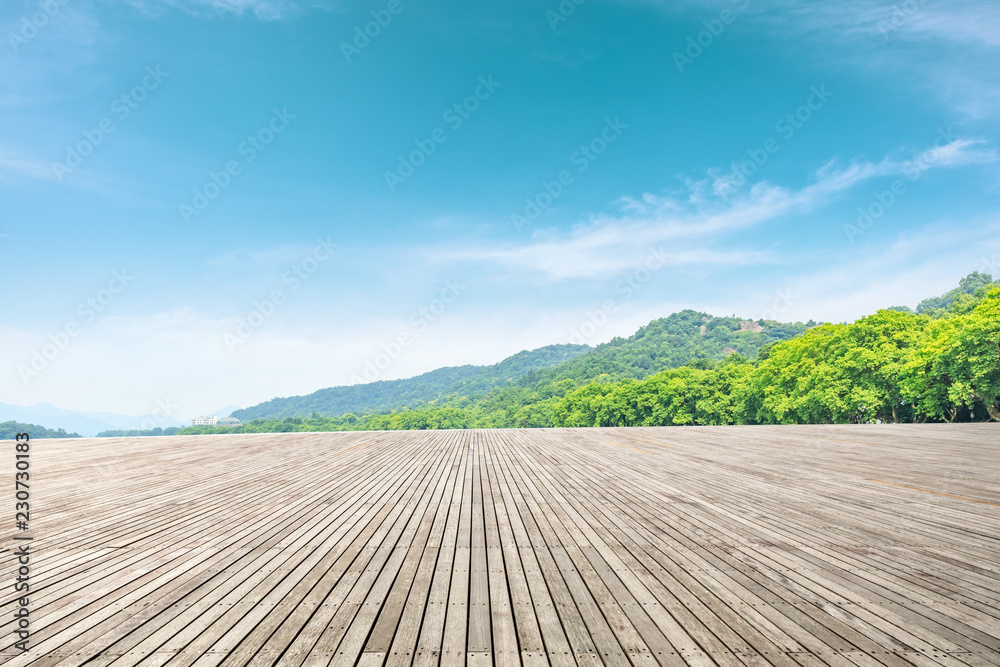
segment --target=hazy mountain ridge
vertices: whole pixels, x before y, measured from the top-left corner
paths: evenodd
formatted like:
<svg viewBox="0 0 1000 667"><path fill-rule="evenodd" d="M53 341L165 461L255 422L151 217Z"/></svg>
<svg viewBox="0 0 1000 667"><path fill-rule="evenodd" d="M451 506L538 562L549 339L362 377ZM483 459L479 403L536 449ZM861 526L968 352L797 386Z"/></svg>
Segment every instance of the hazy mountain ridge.
<svg viewBox="0 0 1000 667"><path fill-rule="evenodd" d="M532 371L562 364L592 349L588 346L565 344L546 346L535 350L519 352L492 366L469 365L440 368L411 378L321 389L308 395L278 398L234 412L232 416L244 421L267 418L302 417L317 413L324 415L338 415L353 412L366 413L391 410L401 406L414 406L428 404L457 395L468 396L483 395L493 389L514 381Z"/></svg>
<svg viewBox="0 0 1000 667"><path fill-rule="evenodd" d="M63 429L67 431L79 433L85 437L94 436L99 432L108 430L149 428L153 426L168 427L184 427L184 423L175 418L156 415L127 416L113 413L79 412L59 408L47 403L30 406L22 406L0 403L0 421L13 420L18 422L36 424L45 424L52 429Z"/></svg>

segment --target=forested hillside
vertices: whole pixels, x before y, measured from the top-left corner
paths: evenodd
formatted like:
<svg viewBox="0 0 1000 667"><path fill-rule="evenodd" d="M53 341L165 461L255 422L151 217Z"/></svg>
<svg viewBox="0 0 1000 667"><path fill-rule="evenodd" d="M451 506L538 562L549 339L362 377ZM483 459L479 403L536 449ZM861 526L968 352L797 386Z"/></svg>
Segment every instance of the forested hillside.
<svg viewBox="0 0 1000 667"><path fill-rule="evenodd" d="M390 412L258 421L231 430L242 432L517 427L641 426L657 425L1000 421L1000 285L984 274L972 274L947 295L920 303L921 314L902 307L886 309L849 324L784 325L715 318L688 310L652 323L627 339L617 339L553 368L526 373L480 397L454 394L417 409L398 409ZM199 427L181 433L207 433L215 430ZM689 363L671 367L684 357Z"/></svg>
<svg viewBox="0 0 1000 667"><path fill-rule="evenodd" d="M715 317L690 309L651 322L627 338L616 338L564 364L526 374L513 385L537 389L569 379L577 385L597 379L643 378L663 370L680 367L694 360L719 361L736 352L749 359L756 359L761 348L799 335L815 322L784 324L776 322L741 320L735 317Z"/></svg>
<svg viewBox="0 0 1000 667"><path fill-rule="evenodd" d="M242 421L307 416L315 413L324 416L334 416L352 412L371 413L405 407L416 407L454 396L481 396L493 389L513 381L534 370L559 365L590 350L587 345L550 345L536 350L520 352L492 366L477 366L471 365L441 368L412 378L322 389L309 395L274 399L261 404L233 412L232 416Z"/></svg>
<svg viewBox="0 0 1000 667"><path fill-rule="evenodd" d="M917 307L915 312L941 318L956 302L966 302L982 289L991 285L993 281L992 275L974 272L961 280L958 287L941 296L924 299Z"/></svg>

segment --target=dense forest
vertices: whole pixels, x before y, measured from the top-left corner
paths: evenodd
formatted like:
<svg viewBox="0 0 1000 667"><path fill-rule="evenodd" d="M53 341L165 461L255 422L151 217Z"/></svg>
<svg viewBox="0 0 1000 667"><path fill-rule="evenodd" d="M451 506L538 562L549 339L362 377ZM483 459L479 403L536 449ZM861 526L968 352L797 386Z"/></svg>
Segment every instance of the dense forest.
<svg viewBox="0 0 1000 667"><path fill-rule="evenodd" d="M1000 421L1000 285L984 274L972 273L948 294L921 302L915 311L903 306L886 309L848 324L795 325L716 318L689 310L652 323L627 339L616 339L557 366L529 371L479 396L454 393L431 404L363 414L293 416L256 420L224 432L262 432L517 427L644 426L656 425ZM181 428L182 434L223 432L209 427Z"/></svg>
<svg viewBox="0 0 1000 667"><path fill-rule="evenodd" d="M81 437L78 433L68 433L63 429L52 430L38 425L21 423L14 421L0 422L0 440L13 440L20 433L28 433L32 439L55 438L77 438Z"/></svg>

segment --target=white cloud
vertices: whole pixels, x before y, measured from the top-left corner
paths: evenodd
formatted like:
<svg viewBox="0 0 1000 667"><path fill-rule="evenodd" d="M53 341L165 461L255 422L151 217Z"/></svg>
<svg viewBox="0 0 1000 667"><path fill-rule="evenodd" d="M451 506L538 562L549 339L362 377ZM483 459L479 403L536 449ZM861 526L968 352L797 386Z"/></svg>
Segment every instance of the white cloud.
<svg viewBox="0 0 1000 667"><path fill-rule="evenodd" d="M221 270L231 270L246 266L261 267L267 269L287 269L292 265L311 255L316 246L315 242L311 244L301 243L283 244L261 248L241 248L228 250L216 257L206 260L206 264L213 268Z"/></svg>
<svg viewBox="0 0 1000 667"><path fill-rule="evenodd" d="M945 3L925 0L841 0L834 2L811 0L753 0L728 30L764 32L767 41L782 42L796 51L796 59L803 56L825 66L838 66L877 75L892 86L919 86L944 105L972 119L988 118L1000 109L1000 77L994 64L1000 49L1000 19L995 0L951 0ZM708 16L725 8L733 8L735 0L646 0L670 13L682 12Z"/></svg>
<svg viewBox="0 0 1000 667"><path fill-rule="evenodd" d="M769 27L776 32L808 33L812 36L827 40L882 37L886 32L897 33L902 37L915 40L925 39L944 40L968 46L971 41L990 48L1000 46L1000 19L993 0L952 0L947 3L938 3L927 0L900 0L894 3L883 0L841 0L835 3L812 0L755 0L738 13L739 20L750 20ZM734 0L648 0L647 4L657 5L669 11L716 11L744 3Z"/></svg>
<svg viewBox="0 0 1000 667"><path fill-rule="evenodd" d="M61 189L71 189L96 193L116 201L121 207L156 207L160 205L159 201L146 197L135 187L116 178L92 171L86 168L81 168L65 176L61 182L57 176L53 162L46 162L25 154L0 146L0 181L16 186L25 187L25 179L40 181L53 192L57 192Z"/></svg>
<svg viewBox="0 0 1000 667"><path fill-rule="evenodd" d="M75 92L91 83L91 79L81 79L77 73L99 62L101 57L102 26L90 7L73 3L59 3L60 7L44 24L36 25L40 6L35 2L21 4L22 14L9 17L0 50L0 69L4 74L0 81L0 108L7 110L27 109L72 98ZM7 122L11 125L17 121L12 117ZM14 8L5 6L11 12L17 12Z"/></svg>
<svg viewBox="0 0 1000 667"><path fill-rule="evenodd" d="M878 19L884 26L895 27L908 39L938 39L950 41L962 46L976 45L992 49L1000 48L1000 15L993 0L952 0L948 3L938 4L917 0L918 7L914 12L909 2L897 2L888 8L885 15Z"/></svg>
<svg viewBox="0 0 1000 667"><path fill-rule="evenodd" d="M126 0L133 6L152 17L162 13L169 8L177 9L201 18L213 18L224 19L228 17L240 17L247 15L262 21L277 21L289 19L309 8L326 8L326 3L319 0L311 2L303 2L296 0Z"/></svg>
<svg viewBox="0 0 1000 667"><path fill-rule="evenodd" d="M542 271L553 279L592 278L603 278L634 269L643 265L645 257L660 249L654 247L644 248L636 246L633 231L645 236L652 236L644 230L605 229L598 233L577 235L567 240L553 240L518 248L457 252L450 255L456 259L498 262L514 270ZM768 252L729 252L706 249L679 251L664 251L665 266L704 265L720 264L729 265L753 265L775 261Z"/></svg>
<svg viewBox="0 0 1000 667"><path fill-rule="evenodd" d="M960 278L975 270L988 269L990 254L1000 250L997 234L999 220L981 220L965 221L960 225L946 219L900 235L892 242L865 246L852 246L849 252L839 254L836 262L819 263L795 275L763 283L767 288L756 297L749 296L745 301L752 308L760 309L769 306L773 291L783 288L794 295L792 306L784 313L788 319L835 321L850 321L890 306L904 305L913 308L923 299L944 293L956 286Z"/></svg>
<svg viewBox="0 0 1000 667"><path fill-rule="evenodd" d="M805 213L822 205L859 184L875 178L896 175L914 179L930 169L996 162L998 154L979 140L955 139L947 144L933 147L905 160L887 158L877 163L859 161L839 170L830 162L818 171L815 182L797 190L762 182L756 183L742 196L729 198L723 202L706 194L723 189L716 182L724 176L689 183L690 193L684 198L644 193L641 197L623 199L619 215L599 216L567 233L544 230L535 233L527 243L459 249L439 255L440 259L496 263L516 272L527 271L544 274L553 279L608 277L640 265L651 248L660 248L669 255L668 265L716 265L747 266L778 261L770 251L743 249L737 251L713 249L710 244L723 242L731 232L776 220L791 213Z"/></svg>
<svg viewBox="0 0 1000 667"><path fill-rule="evenodd" d="M51 164L5 149L0 148L0 174L9 174L47 181L57 181Z"/></svg>
<svg viewBox="0 0 1000 667"><path fill-rule="evenodd" d="M989 163L997 160L997 154L994 149L985 147L987 141L979 139L955 139L949 143L933 147L923 152L912 160L904 162L902 168L903 174L920 173L938 167L958 167L967 165Z"/></svg>

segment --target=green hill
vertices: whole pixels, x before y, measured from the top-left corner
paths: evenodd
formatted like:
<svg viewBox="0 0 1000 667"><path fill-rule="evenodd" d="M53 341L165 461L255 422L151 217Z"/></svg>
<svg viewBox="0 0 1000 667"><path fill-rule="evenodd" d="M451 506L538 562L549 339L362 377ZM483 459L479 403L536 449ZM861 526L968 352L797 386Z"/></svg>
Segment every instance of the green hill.
<svg viewBox="0 0 1000 667"><path fill-rule="evenodd" d="M735 317L715 317L690 309L649 323L627 338L618 338L594 348L584 345L553 345L516 354L493 366L465 366L441 368L412 378L322 389L309 395L275 399L232 413L239 420L278 419L313 415L337 416L349 413L368 414L436 405L464 407L490 395L503 401L505 395L538 390L563 392L590 381L628 378L641 379L661 371L680 367L694 360L718 361L735 352L749 359L756 359L761 348L800 334L812 325L743 320Z"/></svg>
<svg viewBox="0 0 1000 667"><path fill-rule="evenodd" d="M558 366L525 374L514 385L535 388L568 379L578 384L600 379L612 380L626 378L642 379L663 370L678 368L693 361L716 362L733 353L737 353L748 359L756 359L761 348L799 335L815 323L784 324L776 322L742 320L736 317L714 317L702 312L685 310L651 322L627 338L617 338L598 346L590 352Z"/></svg>
<svg viewBox="0 0 1000 667"><path fill-rule="evenodd" d="M243 421L308 416L314 413L326 416L335 416L347 413L363 413L382 412L403 407L413 408L456 396L480 396L517 379L529 372L562 364L590 350L587 345L550 345L536 350L520 352L492 366L478 366L470 365L442 368L407 379L334 387L320 390L308 395L278 398L234 412L232 416Z"/></svg>

